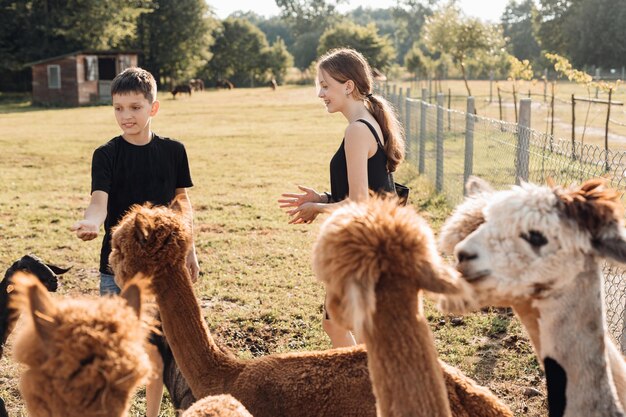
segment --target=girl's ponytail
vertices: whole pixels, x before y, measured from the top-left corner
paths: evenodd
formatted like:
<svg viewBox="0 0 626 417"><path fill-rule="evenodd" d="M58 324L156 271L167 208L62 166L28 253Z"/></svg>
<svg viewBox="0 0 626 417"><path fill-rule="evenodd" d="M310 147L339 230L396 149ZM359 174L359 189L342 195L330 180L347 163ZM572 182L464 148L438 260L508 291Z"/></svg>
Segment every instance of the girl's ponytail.
<svg viewBox="0 0 626 417"><path fill-rule="evenodd" d="M385 142L384 147L387 158L387 167L389 172L395 172L396 168L403 161L405 154L405 142L403 136L403 131L395 112L387 100L380 96L376 95L368 94L365 102L368 109L380 126Z"/></svg>

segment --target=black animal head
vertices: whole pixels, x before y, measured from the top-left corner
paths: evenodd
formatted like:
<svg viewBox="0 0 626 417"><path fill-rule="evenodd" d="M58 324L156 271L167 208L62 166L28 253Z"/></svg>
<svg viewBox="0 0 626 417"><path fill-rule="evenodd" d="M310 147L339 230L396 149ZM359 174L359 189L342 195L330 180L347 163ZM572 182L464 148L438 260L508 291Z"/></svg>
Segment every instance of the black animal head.
<svg viewBox="0 0 626 417"><path fill-rule="evenodd" d="M49 291L53 292L57 290L58 284L58 276L67 272L71 268L63 268L50 264L45 263L39 258L33 255L25 255L10 266L5 273L4 279L0 283L0 357L2 357L4 344L14 327L17 319L17 311L9 307L11 277L18 271L24 271L29 272L36 276L46 288Z"/></svg>
<svg viewBox="0 0 626 417"><path fill-rule="evenodd" d="M48 291L53 292L57 290L58 286L58 276L67 272L71 268L63 268L50 264L44 263L41 259L34 255L26 255L13 263L10 268L6 271L4 279L10 278L16 271L24 271L29 272L36 276L42 283Z"/></svg>

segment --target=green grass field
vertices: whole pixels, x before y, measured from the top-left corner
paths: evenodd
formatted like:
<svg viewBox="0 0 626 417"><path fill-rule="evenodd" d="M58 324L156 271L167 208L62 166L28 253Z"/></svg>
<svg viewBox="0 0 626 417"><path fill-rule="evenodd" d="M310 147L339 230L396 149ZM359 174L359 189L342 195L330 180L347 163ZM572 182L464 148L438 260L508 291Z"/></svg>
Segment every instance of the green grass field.
<svg viewBox="0 0 626 417"><path fill-rule="evenodd" d="M324 289L314 278L310 266L311 248L322 219L311 225L290 225L276 202L282 192L296 190L297 183L328 190L328 161L340 143L345 121L340 115L328 115L318 101L313 87L283 87L274 92L267 89L237 89L230 91L208 91L172 100L169 94L161 96L161 110L152 124L156 133L182 140L186 144L195 185L189 192L195 211L195 239L202 273L195 289L214 337L245 359L278 352L326 349L330 344L321 327L321 311ZM95 147L119 133L111 107L101 106L70 109L30 108L18 100L0 101L0 266L4 268L28 252L62 266L74 266L62 281L59 294L97 296L97 261L101 241L81 242L67 229L81 217L89 199L91 155ZM450 317L439 313L428 303L427 312L441 357L492 389L520 416L546 415L545 395L526 396L529 387L546 393L541 372L518 321L507 311L488 311L464 317L461 325L452 325ZM450 211L443 198L433 194L431 186L408 165L402 167L396 179L412 187L411 202L437 230ZM19 368L11 359L11 337L6 354L0 361L0 396L4 398L12 416L27 415L17 388ZM145 401L142 389L136 395L130 415L142 415ZM166 399L161 409L164 416L175 415Z"/></svg>

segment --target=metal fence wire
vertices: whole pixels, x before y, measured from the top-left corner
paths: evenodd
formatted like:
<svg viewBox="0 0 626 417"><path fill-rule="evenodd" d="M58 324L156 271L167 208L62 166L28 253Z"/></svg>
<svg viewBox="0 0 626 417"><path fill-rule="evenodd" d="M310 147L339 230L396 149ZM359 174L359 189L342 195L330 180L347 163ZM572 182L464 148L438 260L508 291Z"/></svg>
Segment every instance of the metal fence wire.
<svg viewBox="0 0 626 417"><path fill-rule="evenodd" d="M474 98L468 97L467 112L445 109L443 93L438 94L436 104L428 103L426 89L421 90L423 99L410 98L409 89L404 95L401 89L378 85L375 90L395 106L405 130L406 138L407 162L416 167L419 173L429 179L451 204L456 205L463 200L465 182L470 175L476 175L487 180L497 189L506 188L523 180L541 184L549 178L560 184L580 183L588 179L601 176L609 179L611 186L626 192L626 152L606 150L598 146L554 138L550 135L530 129L530 111L531 99L522 99L520 103L520 115L518 124L477 116L474 112ZM606 318L609 331L626 354L626 268L606 263L603 267L607 313Z"/></svg>

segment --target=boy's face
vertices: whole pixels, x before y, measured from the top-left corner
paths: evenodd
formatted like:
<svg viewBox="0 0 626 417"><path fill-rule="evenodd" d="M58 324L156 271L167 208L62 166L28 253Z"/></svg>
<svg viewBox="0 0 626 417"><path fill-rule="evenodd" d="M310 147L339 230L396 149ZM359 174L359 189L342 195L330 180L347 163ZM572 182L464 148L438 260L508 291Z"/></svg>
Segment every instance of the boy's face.
<svg viewBox="0 0 626 417"><path fill-rule="evenodd" d="M156 100L151 103L140 93L130 92L123 94L113 94L112 99L116 120L125 135L131 136L138 135L149 129L149 123L151 118L157 113L160 103Z"/></svg>

